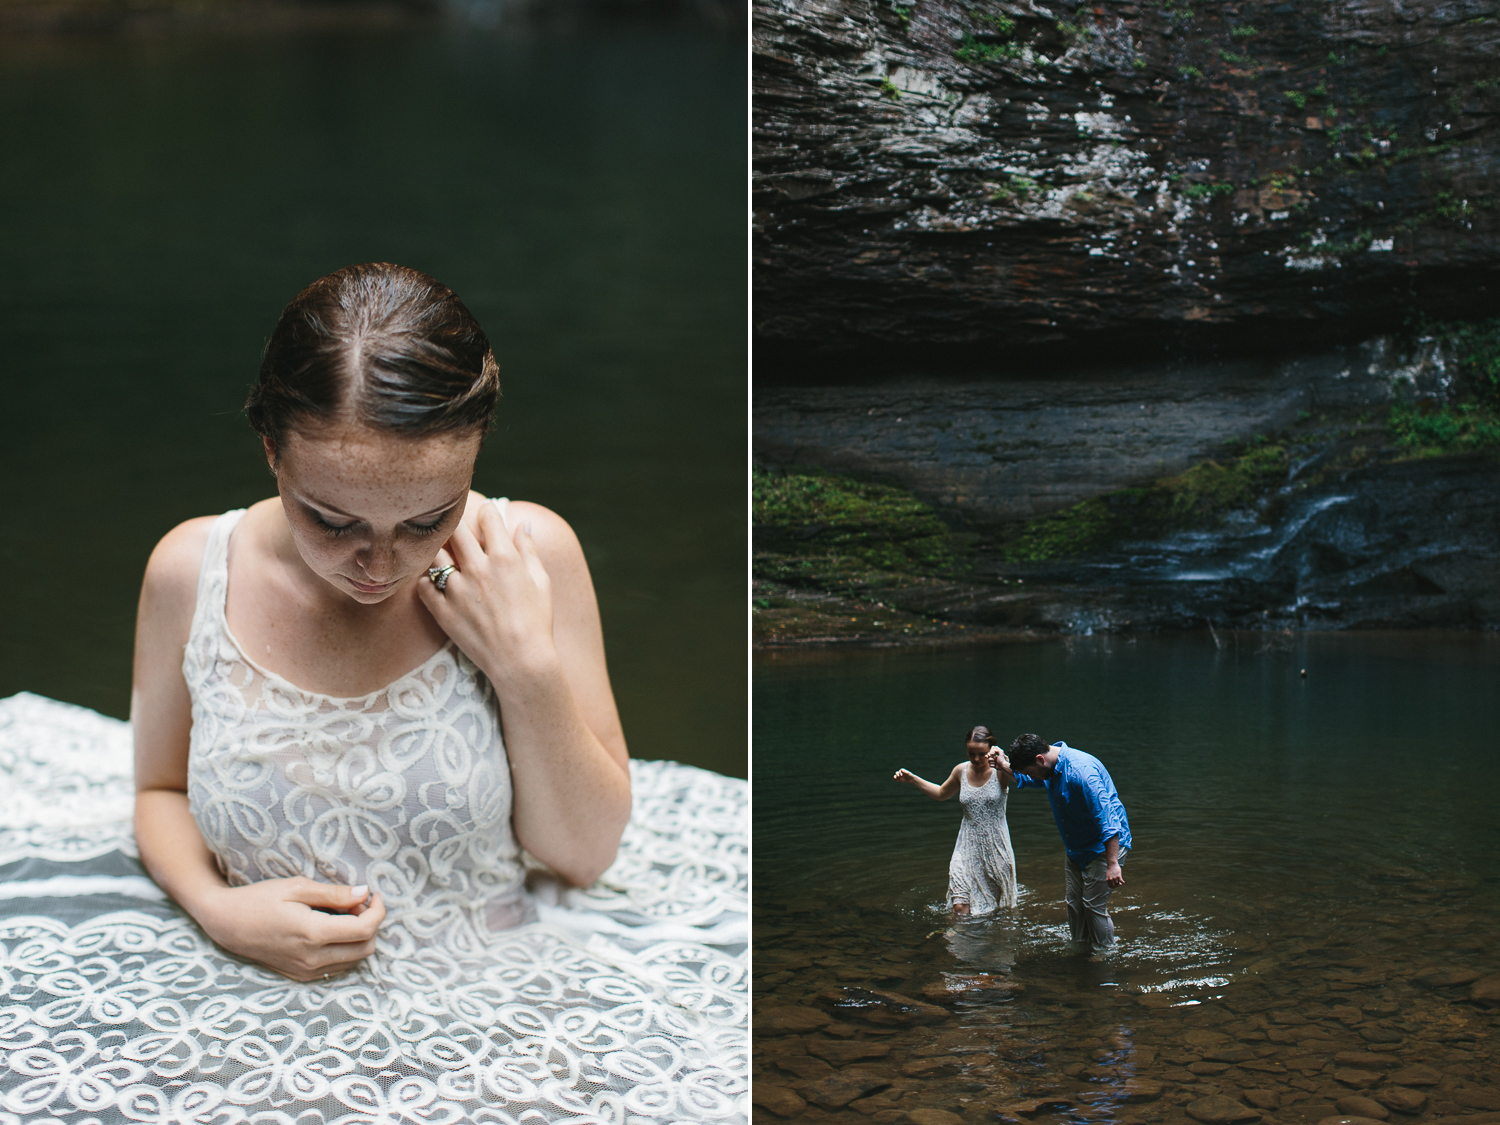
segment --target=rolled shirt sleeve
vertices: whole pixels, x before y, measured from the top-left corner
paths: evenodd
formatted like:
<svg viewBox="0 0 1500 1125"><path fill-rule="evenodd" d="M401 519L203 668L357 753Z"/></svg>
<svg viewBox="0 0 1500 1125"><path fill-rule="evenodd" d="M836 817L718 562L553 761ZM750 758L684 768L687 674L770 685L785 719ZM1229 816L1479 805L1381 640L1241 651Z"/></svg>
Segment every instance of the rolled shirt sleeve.
<svg viewBox="0 0 1500 1125"><path fill-rule="evenodd" d="M1104 854L1107 841L1118 835L1121 850L1131 848L1132 841L1126 812L1108 772L1097 758L1059 742L1058 768L1048 780L1040 783L1018 774L1018 787L1044 786L1047 790L1055 821L1070 859L1081 867Z"/></svg>

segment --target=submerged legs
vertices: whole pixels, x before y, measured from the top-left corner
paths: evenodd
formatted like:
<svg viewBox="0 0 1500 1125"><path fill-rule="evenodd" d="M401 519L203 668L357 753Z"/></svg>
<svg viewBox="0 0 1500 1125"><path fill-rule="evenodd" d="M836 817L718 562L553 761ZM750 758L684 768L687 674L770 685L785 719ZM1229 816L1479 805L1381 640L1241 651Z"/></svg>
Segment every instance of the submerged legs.
<svg viewBox="0 0 1500 1125"><path fill-rule="evenodd" d="M1114 926L1106 908L1112 890L1106 880L1106 861L1102 856L1081 867L1065 855L1065 895L1072 940L1079 943L1088 943L1094 952L1102 952L1113 946L1115 939Z"/></svg>

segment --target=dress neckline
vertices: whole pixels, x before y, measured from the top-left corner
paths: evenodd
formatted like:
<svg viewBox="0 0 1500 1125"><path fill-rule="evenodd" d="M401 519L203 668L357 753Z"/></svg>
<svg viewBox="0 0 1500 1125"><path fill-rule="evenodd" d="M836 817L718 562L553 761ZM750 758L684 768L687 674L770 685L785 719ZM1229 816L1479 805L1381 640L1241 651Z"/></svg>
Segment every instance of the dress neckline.
<svg viewBox="0 0 1500 1125"><path fill-rule="evenodd" d="M450 639L416 667L401 675L384 686L361 696L342 697L303 688L282 675L261 665L250 656L229 625L227 613L229 552L232 537L247 509L239 509L220 518L235 517L224 532L222 547L216 562L222 588L214 602L218 624L240 659L265 679L284 686L305 697L337 704L368 704L408 681L418 678L455 646Z"/></svg>
<svg viewBox="0 0 1500 1125"><path fill-rule="evenodd" d="M987 787L990 781L998 777L998 771L992 766L989 775L983 783L976 784L970 780L970 768L968 764L965 764L962 773L962 781L971 788L981 789Z"/></svg>

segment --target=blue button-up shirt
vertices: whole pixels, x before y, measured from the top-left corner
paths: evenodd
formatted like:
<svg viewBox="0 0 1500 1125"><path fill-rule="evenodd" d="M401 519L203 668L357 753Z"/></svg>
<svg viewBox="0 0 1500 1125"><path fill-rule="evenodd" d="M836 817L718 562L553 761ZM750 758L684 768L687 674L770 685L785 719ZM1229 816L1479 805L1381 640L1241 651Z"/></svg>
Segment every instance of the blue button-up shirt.
<svg viewBox="0 0 1500 1125"><path fill-rule="evenodd" d="M1131 837L1126 812L1107 769L1096 757L1058 742L1059 753L1055 771L1045 782L1039 782L1021 774L1016 775L1017 788L1046 787L1056 824L1069 858L1081 867L1104 854L1106 841L1118 835L1121 850L1131 847Z"/></svg>

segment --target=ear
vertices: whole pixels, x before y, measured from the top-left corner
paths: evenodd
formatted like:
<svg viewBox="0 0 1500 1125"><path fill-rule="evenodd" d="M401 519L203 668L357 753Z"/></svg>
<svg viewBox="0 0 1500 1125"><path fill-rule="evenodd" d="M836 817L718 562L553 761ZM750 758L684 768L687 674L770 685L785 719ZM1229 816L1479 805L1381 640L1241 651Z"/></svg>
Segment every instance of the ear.
<svg viewBox="0 0 1500 1125"><path fill-rule="evenodd" d="M274 476L276 472L277 449L275 443L271 437L263 435L263 447L268 466Z"/></svg>

